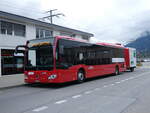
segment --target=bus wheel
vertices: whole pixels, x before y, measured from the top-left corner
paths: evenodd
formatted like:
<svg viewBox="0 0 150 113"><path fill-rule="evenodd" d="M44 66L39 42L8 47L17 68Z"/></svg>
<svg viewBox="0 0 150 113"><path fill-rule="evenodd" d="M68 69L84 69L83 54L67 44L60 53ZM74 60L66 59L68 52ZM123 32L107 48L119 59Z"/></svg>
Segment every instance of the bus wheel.
<svg viewBox="0 0 150 113"><path fill-rule="evenodd" d="M119 67L116 67L115 70L115 75L119 75L120 74L119 69Z"/></svg>
<svg viewBox="0 0 150 113"><path fill-rule="evenodd" d="M77 79L78 83L80 83L84 82L85 78L84 72L81 70L79 70L77 74Z"/></svg>
<svg viewBox="0 0 150 113"><path fill-rule="evenodd" d="M130 71L133 72L134 70L133 66L131 69L130 67Z"/></svg>

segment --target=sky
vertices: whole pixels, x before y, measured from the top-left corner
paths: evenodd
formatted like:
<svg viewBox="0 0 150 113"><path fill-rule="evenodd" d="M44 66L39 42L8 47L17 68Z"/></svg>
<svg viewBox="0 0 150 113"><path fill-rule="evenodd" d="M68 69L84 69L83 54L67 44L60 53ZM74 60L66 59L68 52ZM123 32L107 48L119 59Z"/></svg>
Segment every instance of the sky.
<svg viewBox="0 0 150 113"><path fill-rule="evenodd" d="M146 31L149 31L150 27L150 0L0 0L0 10L20 15L25 16L36 19L38 19L48 15L44 12L51 9L59 9L54 13L62 13L66 16L60 16L60 18L54 18L54 24L56 24L71 28L76 29L94 34L94 37L90 38L92 42L101 42L118 43L122 43L124 44L136 39L137 38Z"/></svg>

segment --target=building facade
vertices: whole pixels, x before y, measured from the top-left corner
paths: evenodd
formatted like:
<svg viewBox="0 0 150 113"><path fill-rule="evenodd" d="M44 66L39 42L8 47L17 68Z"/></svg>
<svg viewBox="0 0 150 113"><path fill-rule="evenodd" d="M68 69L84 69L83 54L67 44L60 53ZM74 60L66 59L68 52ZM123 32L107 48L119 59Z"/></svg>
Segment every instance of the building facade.
<svg viewBox="0 0 150 113"><path fill-rule="evenodd" d="M52 24L25 17L0 11L0 76L12 74L21 73L23 72L24 65L24 59L22 55L18 56L14 56L14 51L16 46L19 45L23 45L25 44L27 40L38 38L47 38L47 37L60 35L65 36L70 36L76 38L84 39L85 40L89 40L91 36L92 38L93 36L93 34L77 30L65 27Z"/></svg>

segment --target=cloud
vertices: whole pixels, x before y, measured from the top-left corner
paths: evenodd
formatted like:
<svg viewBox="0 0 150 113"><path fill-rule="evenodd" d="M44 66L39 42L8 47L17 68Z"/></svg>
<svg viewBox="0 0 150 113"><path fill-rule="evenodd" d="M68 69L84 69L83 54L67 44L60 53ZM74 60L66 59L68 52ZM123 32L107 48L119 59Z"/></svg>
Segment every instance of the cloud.
<svg viewBox="0 0 150 113"><path fill-rule="evenodd" d="M40 0L1 0L0 5L0 9L1 11L5 11L7 12L16 14L28 17L37 19L39 17L42 15Z"/></svg>
<svg viewBox="0 0 150 113"><path fill-rule="evenodd" d="M114 42L125 43L136 38L141 35L141 33L150 29L150 13L149 15L150 7L150 1L148 0L73 0L75 1L69 0L26 0L22 1L18 0L14 0L10 1L6 0L1 0L0 4L0 8L2 11L2 9L9 12L14 12L20 15L28 16L29 17L36 18L36 19L46 15L47 14L41 13L43 12L50 9L59 9L54 13L63 13L67 16L63 17L54 19L54 23L57 24L76 29L77 29L95 34L95 38L92 39L98 41Z"/></svg>

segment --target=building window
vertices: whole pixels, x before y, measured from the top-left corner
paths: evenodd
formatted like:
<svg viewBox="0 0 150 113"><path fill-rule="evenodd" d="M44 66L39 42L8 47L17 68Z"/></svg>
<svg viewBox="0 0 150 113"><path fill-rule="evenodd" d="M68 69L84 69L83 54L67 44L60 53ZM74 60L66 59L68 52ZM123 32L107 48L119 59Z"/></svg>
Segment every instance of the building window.
<svg viewBox="0 0 150 113"><path fill-rule="evenodd" d="M18 24L14 24L14 35L17 36L21 36L25 37L25 26L23 25Z"/></svg>
<svg viewBox="0 0 150 113"><path fill-rule="evenodd" d="M87 40L88 42L89 38L85 36L84 36L82 38L83 40Z"/></svg>
<svg viewBox="0 0 150 113"><path fill-rule="evenodd" d="M36 28L36 38L47 38L52 36L52 31L44 29Z"/></svg>
<svg viewBox="0 0 150 113"><path fill-rule="evenodd" d="M40 29L40 38L44 38L44 30L42 29Z"/></svg>
<svg viewBox="0 0 150 113"><path fill-rule="evenodd" d="M52 36L52 31L46 30L45 31L45 37L48 37Z"/></svg>
<svg viewBox="0 0 150 113"><path fill-rule="evenodd" d="M0 21L0 34L12 35L25 37L25 25L17 24L4 21Z"/></svg>
<svg viewBox="0 0 150 113"><path fill-rule="evenodd" d="M69 35L72 37L76 37L76 34L71 34L73 35Z"/></svg>
<svg viewBox="0 0 150 113"><path fill-rule="evenodd" d="M13 29L13 24L9 22L1 21L1 34L5 34L12 35Z"/></svg>
<svg viewBox="0 0 150 113"><path fill-rule="evenodd" d="M39 28L36 28L36 38L39 38L40 37Z"/></svg>

